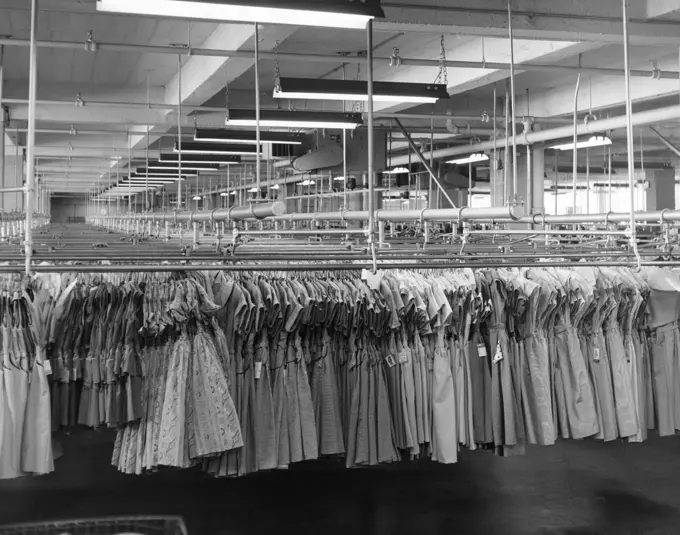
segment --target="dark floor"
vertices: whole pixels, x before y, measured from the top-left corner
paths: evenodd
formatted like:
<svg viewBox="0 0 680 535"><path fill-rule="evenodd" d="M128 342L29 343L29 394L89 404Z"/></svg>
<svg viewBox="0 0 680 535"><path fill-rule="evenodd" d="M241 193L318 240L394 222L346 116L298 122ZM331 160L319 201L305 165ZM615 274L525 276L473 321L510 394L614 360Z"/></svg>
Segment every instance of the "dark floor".
<svg viewBox="0 0 680 535"><path fill-rule="evenodd" d="M141 477L120 475L110 466L111 434L86 432L68 438L64 443L65 454L57 463L57 472L50 476L0 482L0 524L41 520L129 514L179 514L185 518L191 535L281 533L308 534L519 534L574 535L597 534L680 534L680 438L652 438L643 445L566 441L549 448L531 447L525 456L511 459L497 458L487 452L462 452L458 465L444 466L425 462L386 467L348 470L333 462L304 463L287 471L258 474L238 479L215 480L194 471L166 471Z"/></svg>

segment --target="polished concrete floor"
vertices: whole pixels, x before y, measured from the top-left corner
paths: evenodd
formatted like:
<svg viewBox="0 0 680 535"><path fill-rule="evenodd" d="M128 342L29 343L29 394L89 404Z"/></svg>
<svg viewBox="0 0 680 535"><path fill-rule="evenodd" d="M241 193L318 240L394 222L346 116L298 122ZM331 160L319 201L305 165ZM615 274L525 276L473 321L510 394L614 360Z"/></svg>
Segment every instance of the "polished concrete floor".
<svg viewBox="0 0 680 535"><path fill-rule="evenodd" d="M166 470L142 477L120 475L109 465L111 434L86 432L65 439L63 457L57 461L57 472L49 476L0 482L0 524L109 515L152 514L180 514L186 519L190 535L283 533L304 534L532 534L559 535L614 534L680 534L680 438L652 438L643 445L566 441L549 448L532 447L524 457L508 459L498 458L487 452L462 452L458 465L444 466L423 462L348 471L336 462L318 462L299 465L287 471L257 474L238 479L214 480L199 472Z"/></svg>

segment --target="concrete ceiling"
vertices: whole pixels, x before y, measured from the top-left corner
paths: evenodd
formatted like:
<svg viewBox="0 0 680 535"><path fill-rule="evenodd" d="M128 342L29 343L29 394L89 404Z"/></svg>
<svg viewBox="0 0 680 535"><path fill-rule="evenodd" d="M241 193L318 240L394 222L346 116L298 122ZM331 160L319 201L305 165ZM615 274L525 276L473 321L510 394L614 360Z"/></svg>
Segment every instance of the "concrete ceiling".
<svg viewBox="0 0 680 535"><path fill-rule="evenodd" d="M175 109L143 109L123 104L151 102L172 105L178 103L180 64L183 105L223 107L228 84L232 107L253 107L254 71L252 58L184 55L179 63L176 55L108 50L86 51L84 44L90 29L96 42L164 46L191 43L192 47L244 51L253 50L254 26L96 14L94 0L40 0L38 40L83 43L82 47L66 48L40 47L38 69L38 99L73 102L79 92L87 105L78 109L72 104L38 105L38 129L66 131L37 134L39 165L74 175L80 169L84 175L113 168L127 166L127 150L143 155L148 139L151 147L170 146L177 119ZM517 114L569 118L573 112L576 72L523 71L521 62L564 65L591 67L623 68L621 1L565 0L561 2L513 0L515 48ZM459 0L454 5L448 0L383 1L386 19L375 22L374 55L385 58L397 47L402 58L439 60L442 32L448 60L510 62L506 0ZM322 63L279 58L282 76L341 79L365 78L365 65L342 65L343 54L352 57L365 53L366 37L363 31L267 26L260 30L260 49L267 53L277 48L281 54L321 54L336 57ZM631 59L633 68L651 70L653 61L661 69L678 72L680 40L680 0L631 1ZM504 95L509 70L449 67L447 72L450 101L425 106L376 104L376 111L476 115L494 110L494 83L499 97ZM620 115L624 101L624 77L605 74L583 74L577 110L582 118L591 109L599 114ZM679 103L680 81L633 77L632 88L637 110ZM4 99L25 99L28 91L28 49L24 46L4 46ZM0 33L22 41L29 38L29 3L24 0L4 0L0 5ZM374 63L375 80L432 82L438 74L437 65L392 67L384 59ZM9 102L8 154L24 142L27 105ZM648 157L675 163L677 159L649 129L640 129L635 135ZM271 99L275 61L263 58L259 66L263 107L289 106ZM680 122L670 119L658 125L662 134L680 146ZM197 114L198 125L220 125L221 113ZM343 103L308 102L309 109L339 110ZM406 121L410 128L429 128L430 120ZM87 102L124 103L115 107L91 105ZM100 131L92 135L67 133L72 128L77 131ZM473 128L491 128L477 120L469 122ZM613 132L617 148L625 131ZM185 116L183 126L190 130L194 119ZM443 130L445 122L437 120L435 127ZM97 187L94 177L89 189ZM17 137L12 128L21 129Z"/></svg>

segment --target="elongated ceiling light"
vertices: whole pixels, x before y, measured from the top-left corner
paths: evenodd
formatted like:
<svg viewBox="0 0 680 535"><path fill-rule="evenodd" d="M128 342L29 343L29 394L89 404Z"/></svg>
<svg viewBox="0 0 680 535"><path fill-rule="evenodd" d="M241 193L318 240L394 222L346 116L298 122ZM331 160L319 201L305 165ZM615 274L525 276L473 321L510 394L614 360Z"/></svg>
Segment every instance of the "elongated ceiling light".
<svg viewBox="0 0 680 535"><path fill-rule="evenodd" d="M240 163L241 159L240 156L234 155L209 155L187 154L182 154L181 157L182 164L188 163L205 164L217 164L221 166ZM170 162L177 164L180 158L180 154L172 152L174 153L161 153L158 161L165 163ZM184 153L184 143L182 152Z"/></svg>
<svg viewBox="0 0 680 535"><path fill-rule="evenodd" d="M465 164L476 163L484 161L488 161L489 159L488 155L481 153L476 153L478 154L473 154L467 157L449 161L445 163L459 165Z"/></svg>
<svg viewBox="0 0 680 535"><path fill-rule="evenodd" d="M300 186L306 186L315 185L315 181L313 180L304 180L300 182L297 184Z"/></svg>
<svg viewBox="0 0 680 535"><path fill-rule="evenodd" d="M611 145L612 143L611 138L604 136L593 136L586 140L582 141L578 141L576 145L577 149ZM563 151L574 150L574 142L551 146L549 148Z"/></svg>
<svg viewBox="0 0 680 535"><path fill-rule="evenodd" d="M399 167L392 169L383 171L383 174L391 175L392 174L400 174L409 173L409 169L405 167Z"/></svg>
<svg viewBox="0 0 680 535"><path fill-rule="evenodd" d="M248 188L248 192L253 193L257 193L259 191L257 187L254 187L249 189Z"/></svg>
<svg viewBox="0 0 680 535"><path fill-rule="evenodd" d="M256 144L256 131L244 131L224 129L197 129L194 136L194 141L205 143L253 144ZM304 140L304 135L284 132L260 132L260 144L272 144L270 143L297 145L301 144Z"/></svg>
<svg viewBox="0 0 680 535"><path fill-rule="evenodd" d="M154 170L162 170L169 173L173 171L179 171L180 168L178 163L174 162L149 162L148 167L149 171ZM181 170L184 171L200 171L219 170L220 165L214 164L203 164L189 163L185 165L182 161Z"/></svg>
<svg viewBox="0 0 680 535"><path fill-rule="evenodd" d="M172 167L168 168L164 168L161 170L157 169L153 169L137 168L136 173L132 174L136 176L147 177L152 178L161 177L165 177L170 175L174 172L175 180L177 177L177 167ZM183 173L183 177L190 176L194 177L197 176L197 172L193 171L194 172ZM183 168L183 172L186 169L187 168Z"/></svg>
<svg viewBox="0 0 680 535"><path fill-rule="evenodd" d="M279 110L261 110L260 127L302 128L353 129L363 124L361 114L336 112L297 111ZM225 122L226 126L247 126L252 127L256 126L255 110L245 109L231 109Z"/></svg>
<svg viewBox="0 0 680 535"><path fill-rule="evenodd" d="M96 5L97 11L115 13L121 13L190 19L277 24L339 28L364 29L369 19L382 18L384 14L377 1L366 2L338 0L320 2L316 0L243 0L237 1L225 0L97 0Z"/></svg>
<svg viewBox="0 0 680 535"><path fill-rule="evenodd" d="M149 179L155 178L159 179L161 178L175 181L179 180L177 173L172 171L177 171L174 169L170 169L166 171L168 172L162 174L160 173L152 177L149 175ZM131 179L141 179L146 180L147 177L146 174L132 173L130 176ZM181 177L181 181L187 179L190 175L183 173ZM194 177L197 175L193 174L192 177Z"/></svg>
<svg viewBox="0 0 680 535"><path fill-rule="evenodd" d="M366 81L349 80L287 78L281 78L273 94L274 98L326 100L361 101L368 101L368 86ZM440 99L449 98L446 86L442 84L431 84L384 82L374 82L374 90L373 97L375 101L388 102L435 103Z"/></svg>
<svg viewBox="0 0 680 535"><path fill-rule="evenodd" d="M279 184L276 184L272 186L269 188L275 190L281 189L280 188Z"/></svg>
<svg viewBox="0 0 680 535"><path fill-rule="evenodd" d="M194 155L198 154L205 155L220 155L224 156L233 155L255 155L257 152L257 146L240 144L232 145L219 145L212 143L183 142L181 148L181 154ZM179 146L176 142L173 151L179 153Z"/></svg>

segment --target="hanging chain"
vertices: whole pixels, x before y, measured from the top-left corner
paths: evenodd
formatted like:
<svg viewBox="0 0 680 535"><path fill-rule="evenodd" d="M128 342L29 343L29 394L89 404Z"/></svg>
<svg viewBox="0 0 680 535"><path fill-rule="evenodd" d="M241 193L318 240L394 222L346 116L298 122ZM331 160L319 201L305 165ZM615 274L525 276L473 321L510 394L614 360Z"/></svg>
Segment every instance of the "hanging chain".
<svg viewBox="0 0 680 535"><path fill-rule="evenodd" d="M364 111L364 102L359 100L353 102L353 104L352 109L353 113L363 113ZM356 80L359 81L361 80L361 64L359 63L358 62L357 67Z"/></svg>
<svg viewBox="0 0 680 535"><path fill-rule="evenodd" d="M275 60L274 71L274 91L278 93L281 89L280 81L281 77L279 58L279 49L280 41L276 40L274 47Z"/></svg>
<svg viewBox="0 0 680 535"><path fill-rule="evenodd" d="M448 75L446 62L447 62L446 56L445 39L444 33L441 35L440 44L439 71L434 83L441 83L448 86Z"/></svg>

